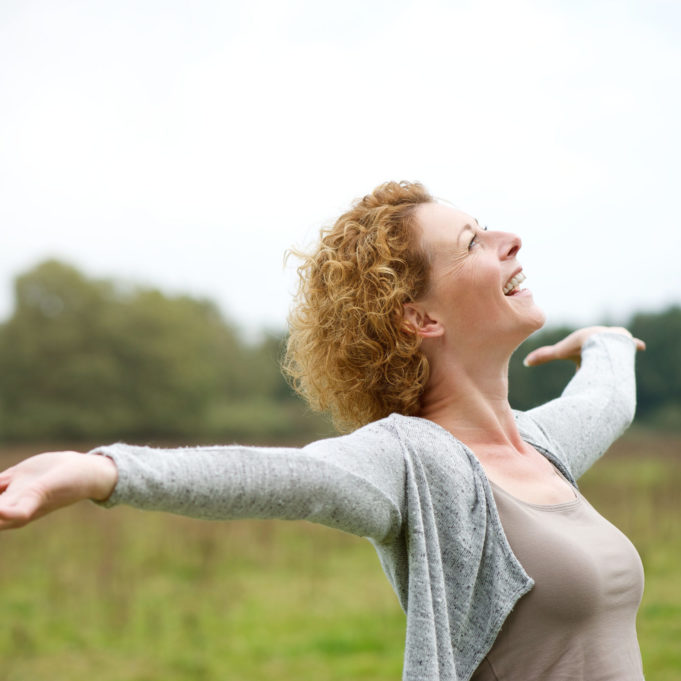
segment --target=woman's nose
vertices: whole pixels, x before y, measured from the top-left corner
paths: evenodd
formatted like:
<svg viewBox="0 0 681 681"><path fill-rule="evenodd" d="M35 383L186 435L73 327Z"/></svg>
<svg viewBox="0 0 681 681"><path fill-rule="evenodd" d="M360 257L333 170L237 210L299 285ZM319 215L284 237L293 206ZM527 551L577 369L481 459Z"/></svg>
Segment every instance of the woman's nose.
<svg viewBox="0 0 681 681"><path fill-rule="evenodd" d="M522 245L520 237L512 233L501 233L500 246L500 254L503 259L510 259L516 256Z"/></svg>

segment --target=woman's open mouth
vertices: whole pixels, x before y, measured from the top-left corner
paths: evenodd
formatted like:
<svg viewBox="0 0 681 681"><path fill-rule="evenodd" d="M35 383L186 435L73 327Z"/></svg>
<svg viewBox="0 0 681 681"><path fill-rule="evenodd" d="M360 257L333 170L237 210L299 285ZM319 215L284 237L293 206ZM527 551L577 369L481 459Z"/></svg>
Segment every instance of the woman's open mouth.
<svg viewBox="0 0 681 681"><path fill-rule="evenodd" d="M520 292L519 285L527 278L522 271L515 275L507 282L503 288L503 292L505 296L511 296L516 294Z"/></svg>

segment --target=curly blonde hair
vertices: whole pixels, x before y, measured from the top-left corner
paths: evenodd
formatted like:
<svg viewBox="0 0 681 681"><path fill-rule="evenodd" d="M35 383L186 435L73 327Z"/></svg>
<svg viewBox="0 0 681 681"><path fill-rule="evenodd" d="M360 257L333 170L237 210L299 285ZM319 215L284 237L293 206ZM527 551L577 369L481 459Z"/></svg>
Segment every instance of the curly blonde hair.
<svg viewBox="0 0 681 681"><path fill-rule="evenodd" d="M429 374L428 361L419 348L421 338L405 323L403 305L418 298L427 289L429 266L427 254L421 249L414 213L417 206L435 200L420 183L387 182L356 202L329 229L322 229L319 243L312 253L289 252L303 260L298 269L298 289L289 318L289 335L283 368L293 387L316 411L329 411L338 430L348 431L396 412L407 415L415 414Z"/></svg>

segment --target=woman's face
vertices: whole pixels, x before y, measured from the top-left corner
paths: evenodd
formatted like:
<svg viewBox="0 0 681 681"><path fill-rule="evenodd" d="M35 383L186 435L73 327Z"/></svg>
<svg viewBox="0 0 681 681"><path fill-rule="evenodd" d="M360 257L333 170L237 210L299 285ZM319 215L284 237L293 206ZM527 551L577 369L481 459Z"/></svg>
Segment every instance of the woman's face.
<svg viewBox="0 0 681 681"><path fill-rule="evenodd" d="M418 302L430 319L437 320L451 338L476 342L497 341L506 336L515 343L519 343L531 333L543 325L546 316L535 303L529 290L520 287L524 277L521 266L516 257L521 246L521 239L513 234L497 231L485 231L474 218L448 205L439 203L427 203L416 207L416 220L422 231L422 246L429 255L431 264L428 290Z"/></svg>

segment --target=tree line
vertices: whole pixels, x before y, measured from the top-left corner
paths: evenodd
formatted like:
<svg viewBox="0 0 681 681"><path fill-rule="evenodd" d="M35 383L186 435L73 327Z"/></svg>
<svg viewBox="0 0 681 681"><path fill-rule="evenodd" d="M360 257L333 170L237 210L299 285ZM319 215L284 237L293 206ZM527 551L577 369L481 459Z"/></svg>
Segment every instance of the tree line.
<svg viewBox="0 0 681 681"><path fill-rule="evenodd" d="M284 333L266 333L254 344L244 341L236 327L226 319L212 301L186 296L171 296L154 289L89 277L67 264L53 259L40 264L15 279L13 314L0 327L0 442L133 440L137 441L256 442L299 442L332 434L328 420L314 414L296 397L280 373L279 362L285 339ZM638 357L638 419L660 427L681 427L681 306L660 313L635 315L627 325L634 334L646 340L649 350ZM575 369L566 361L530 369L521 366L521 358L534 347L559 339L571 329L546 329L532 336L513 357L510 369L511 404L523 410L557 396Z"/></svg>

